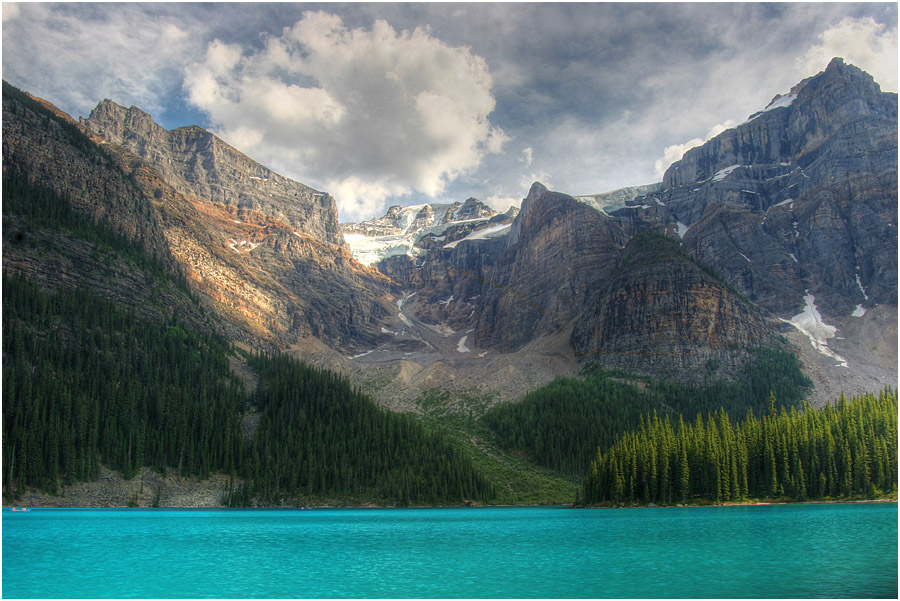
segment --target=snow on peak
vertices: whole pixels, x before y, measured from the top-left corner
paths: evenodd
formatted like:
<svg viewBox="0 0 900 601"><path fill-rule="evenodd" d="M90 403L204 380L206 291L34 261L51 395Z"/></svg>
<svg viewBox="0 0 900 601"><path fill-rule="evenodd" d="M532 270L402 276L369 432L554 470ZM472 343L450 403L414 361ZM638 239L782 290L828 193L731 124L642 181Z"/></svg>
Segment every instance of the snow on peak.
<svg viewBox="0 0 900 601"><path fill-rule="evenodd" d="M790 93L785 95L777 95L762 111L767 111L772 110L777 108L786 107L790 106L797 97L797 94Z"/></svg>
<svg viewBox="0 0 900 601"><path fill-rule="evenodd" d="M765 113L778 108L789 107L797 97L798 94L790 93L783 95L777 95L764 109L753 114L745 121L741 125L748 123Z"/></svg>
<svg viewBox="0 0 900 601"><path fill-rule="evenodd" d="M509 224L487 224L497 213L475 199L468 199L466 203L440 204L425 204L391 207L384 216L363 222L344 226L344 237L354 258L362 264L370 266L385 258L403 255L417 258L428 252L415 246L419 240L431 234L438 242L449 228L469 223L476 230L462 240L477 240L505 235L509 229ZM454 248L462 239L448 244L445 248Z"/></svg>

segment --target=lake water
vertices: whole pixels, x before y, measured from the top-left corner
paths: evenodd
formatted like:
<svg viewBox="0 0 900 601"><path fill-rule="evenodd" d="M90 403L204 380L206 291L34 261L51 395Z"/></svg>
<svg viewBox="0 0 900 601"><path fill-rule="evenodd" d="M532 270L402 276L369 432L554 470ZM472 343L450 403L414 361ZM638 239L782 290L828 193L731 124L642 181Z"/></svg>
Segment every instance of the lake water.
<svg viewBox="0 0 900 601"><path fill-rule="evenodd" d="M898 591L898 511L896 503L587 510L555 508L350 509L302 510L35 509L25 514L2 509L2 597L55 598L349 597L412 598L559 598L809 597L896 598Z"/></svg>

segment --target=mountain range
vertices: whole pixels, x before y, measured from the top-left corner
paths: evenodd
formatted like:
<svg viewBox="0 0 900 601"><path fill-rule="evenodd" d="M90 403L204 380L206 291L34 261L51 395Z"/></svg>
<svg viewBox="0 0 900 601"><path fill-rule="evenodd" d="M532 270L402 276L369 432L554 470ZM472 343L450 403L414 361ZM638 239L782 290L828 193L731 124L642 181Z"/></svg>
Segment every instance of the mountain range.
<svg viewBox="0 0 900 601"><path fill-rule="evenodd" d="M509 353L571 328L564 354L638 372L690 380L709 377L712 365L726 378L735 375L747 346L768 345L783 335L799 351L824 400L843 390L854 391L896 381L897 205L896 95L882 92L868 74L835 58L823 73L802 82L739 125L694 148L669 167L660 183L578 198L552 191L535 182L509 229L482 221L467 238L426 236L415 251L372 261L367 249L383 237L352 237L350 250L417 295L407 314L446 331L469 332L466 343L472 349ZM376 221L352 225L353 233L376 232L371 225L391 219L391 213ZM650 231L667 236L674 245L637 236Z"/></svg>
<svg viewBox="0 0 900 601"><path fill-rule="evenodd" d="M35 226L4 197L3 269L49 290L87 290L149 319L171 319L223 337L245 350L284 351L349 377L388 408L418 412L420 395L437 391L457 399L480 394L489 406L513 400L561 376L574 376L590 364L693 386L738 380L763 348L796 355L814 386L809 398L818 406L837 396L897 385L897 94L884 93L869 75L835 57L824 71L803 81L743 122L688 152L668 168L660 183L577 197L534 183L519 207L500 213L475 198L453 203L390 207L384 216L358 223L341 223L331 195L278 175L200 127L162 128L144 111L103 99L88 117L76 121L49 103L3 84L3 170L5 186L38 186L64 198L74 212L104 225L154 259L155 268L185 285L171 285L118 255L105 255L70 230ZM452 411L467 410L463 400Z"/></svg>

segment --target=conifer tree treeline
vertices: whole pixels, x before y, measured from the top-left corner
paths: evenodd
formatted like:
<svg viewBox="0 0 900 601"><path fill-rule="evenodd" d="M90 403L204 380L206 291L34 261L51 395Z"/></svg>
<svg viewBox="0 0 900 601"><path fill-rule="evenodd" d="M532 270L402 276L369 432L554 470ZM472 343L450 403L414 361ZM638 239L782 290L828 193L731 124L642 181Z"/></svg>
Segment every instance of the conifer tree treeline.
<svg viewBox="0 0 900 601"><path fill-rule="evenodd" d="M539 464L581 477L586 473L598 447L607 448L621 434L637 427L641 417L655 411L662 416L683 416L687 419L721 408L734 415L743 414L749 407L762 414L766 409L769 392L774 391L782 405L791 406L799 403L811 383L803 374L794 355L782 349L751 348L752 361L748 362L741 378L730 382L717 381L701 386L638 377L594 364L586 366L581 378L558 378L546 386L527 394L521 402L499 405L484 415L484 421L494 434L500 446L513 451L526 451Z"/></svg>
<svg viewBox="0 0 900 601"><path fill-rule="evenodd" d="M244 505L256 499L269 504L285 499L335 497L355 497L400 504L459 503L471 499L485 500L494 496L492 487L476 470L469 460L438 434L426 433L421 423L411 416L393 413L377 406L342 378L330 372L309 367L287 356L255 356L250 362L261 378L255 399L262 418L249 449L250 456L245 472L246 484L234 493L232 503Z"/></svg>
<svg viewBox="0 0 900 601"><path fill-rule="evenodd" d="M218 337L189 334L175 322L161 325L135 319L133 314L83 289L50 295L20 276L9 276L3 273L3 484L19 491L26 485L56 492L58 484L97 479L101 463L130 476L143 466L177 469L181 474L205 477L212 471L233 471L239 468L243 454L238 409L245 397L241 381L228 377L227 344Z"/></svg>
<svg viewBox="0 0 900 601"><path fill-rule="evenodd" d="M638 429L623 435L607 450L599 450L583 485L581 502L585 504L655 503L668 504L691 502L700 499L713 502L735 502L751 499L780 499L787 500L872 498L897 494L898 453L897 422L897 392L886 388L878 394L865 394L848 400L843 397L834 405L814 410L806 403L801 410L782 408L776 412L772 395L770 411L758 419L751 410L744 421L734 424L723 410L686 422L680 418L676 426L668 417L662 419L657 415L642 420Z"/></svg>

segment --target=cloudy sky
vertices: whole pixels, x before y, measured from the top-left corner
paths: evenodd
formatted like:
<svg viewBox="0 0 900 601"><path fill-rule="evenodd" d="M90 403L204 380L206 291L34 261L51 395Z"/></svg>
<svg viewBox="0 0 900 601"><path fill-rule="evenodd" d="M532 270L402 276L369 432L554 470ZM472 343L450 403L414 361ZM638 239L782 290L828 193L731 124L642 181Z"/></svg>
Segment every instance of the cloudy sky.
<svg viewBox="0 0 900 601"><path fill-rule="evenodd" d="M869 71L886 91L897 92L897 4L819 4L806 2L785 4L539 4L491 3L433 4L242 3L2 4L2 75L10 83L53 102L74 117L86 116L103 97L144 109L166 128L197 124L213 131L238 149L280 173L334 195L343 222L381 215L388 205L479 198L500 209L519 203L534 180L570 194L589 194L658 181L667 166L689 148L742 121L802 79L823 70L834 55Z"/></svg>

